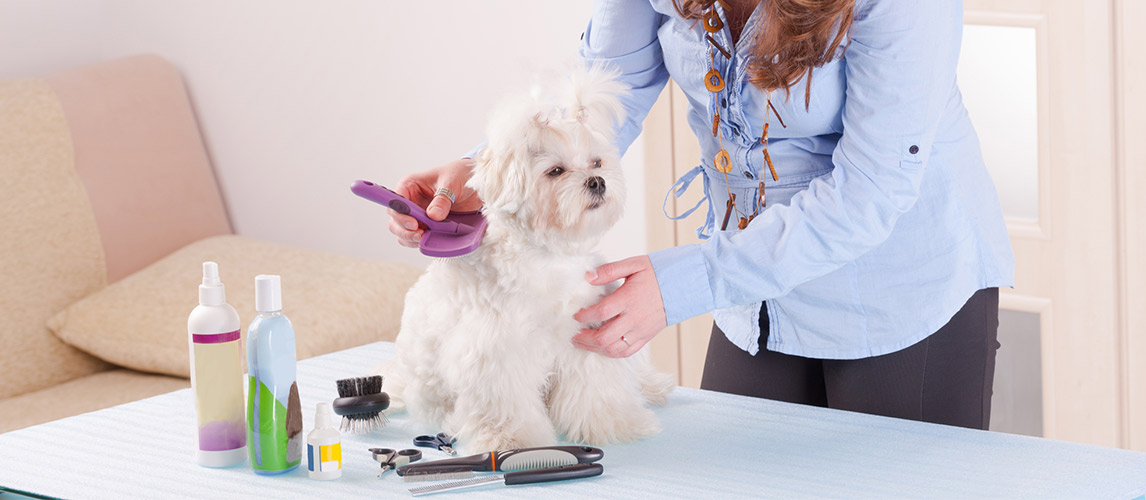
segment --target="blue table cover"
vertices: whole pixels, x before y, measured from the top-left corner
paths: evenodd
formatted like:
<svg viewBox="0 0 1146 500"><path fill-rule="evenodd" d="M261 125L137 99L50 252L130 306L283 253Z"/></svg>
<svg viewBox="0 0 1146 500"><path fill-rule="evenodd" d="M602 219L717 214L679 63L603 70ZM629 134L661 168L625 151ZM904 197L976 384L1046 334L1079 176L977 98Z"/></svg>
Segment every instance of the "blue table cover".
<svg viewBox="0 0 1146 500"><path fill-rule="evenodd" d="M705 498L929 498L1084 498L1135 499L1146 495L1146 453L908 421L677 387L666 406L656 410L666 429L658 436L637 443L605 446L604 475L581 480L517 486L489 485L456 493L441 493L429 498L595 498L606 499ZM309 480L304 466L283 476L258 476L246 464L228 469L207 469L194 464L193 415L191 390L179 391L0 435L0 487L39 495L68 498L223 498L246 499L295 498L406 498L410 487L429 483L405 483L392 473L379 480L368 447L411 448L413 436L430 431L401 414L392 416L388 427L369 435L343 435L343 477L333 481ZM315 403L336 398L335 379L363 375L380 361L393 356L393 343L377 343L301 361L298 372L305 432L312 430ZM448 458L444 453L424 448L425 460Z"/></svg>

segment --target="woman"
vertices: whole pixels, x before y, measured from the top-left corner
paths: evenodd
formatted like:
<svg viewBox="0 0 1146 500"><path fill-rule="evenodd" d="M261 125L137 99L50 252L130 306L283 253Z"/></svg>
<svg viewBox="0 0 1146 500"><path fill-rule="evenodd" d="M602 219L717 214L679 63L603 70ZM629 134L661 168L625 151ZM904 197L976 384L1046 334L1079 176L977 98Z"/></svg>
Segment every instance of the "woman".
<svg viewBox="0 0 1146 500"><path fill-rule="evenodd" d="M573 342L605 356L630 356L667 326L711 310L715 320L702 382L703 388L820 406L983 429L988 427L996 348L998 287L1012 285L1013 260L999 204L956 84L955 72L962 31L962 2L947 0L920 5L912 0L600 0L580 47L584 60L614 66L633 90L625 102L629 116L619 131L618 145L623 152L639 133L641 122L671 75L689 99L688 122L702 145L702 164L676 182L677 196L701 175L710 211L699 233L706 241L603 265L585 278L596 285L624 279L616 291L574 317L584 323L605 322L601 328L583 330ZM478 208L480 201L462 186L470 164L463 159L404 179L398 189L428 206L432 218L445 216L451 200L434 194L439 186L458 192L457 210ZM411 218L395 215L389 227L405 245L414 245L421 232Z"/></svg>

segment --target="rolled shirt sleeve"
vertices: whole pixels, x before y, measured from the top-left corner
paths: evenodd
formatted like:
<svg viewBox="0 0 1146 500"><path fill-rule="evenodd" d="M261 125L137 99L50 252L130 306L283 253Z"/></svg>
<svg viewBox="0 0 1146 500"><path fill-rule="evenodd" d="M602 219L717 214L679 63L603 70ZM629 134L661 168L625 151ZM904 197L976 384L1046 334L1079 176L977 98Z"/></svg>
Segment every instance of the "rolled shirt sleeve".
<svg viewBox="0 0 1146 500"><path fill-rule="evenodd" d="M652 253L650 257L660 286L669 325L711 310L749 304L784 295L796 286L837 269L886 241L899 217L915 205L933 140L956 87L955 73L962 32L962 2L947 0L919 4L913 0L859 0L845 54L846 98L842 115L844 131L832 155L833 174L813 180L807 189L795 195L788 206L770 206L743 231L719 232L705 242Z"/></svg>
<svg viewBox="0 0 1146 500"><path fill-rule="evenodd" d="M580 56L589 65L600 64L618 71L620 80L631 88L621 100L627 114L616 133L616 144L619 152L623 155L641 131L643 121L668 81L669 75L665 67L657 32L665 17L654 11L648 0L598 0L594 6L594 13L585 31L580 48Z"/></svg>

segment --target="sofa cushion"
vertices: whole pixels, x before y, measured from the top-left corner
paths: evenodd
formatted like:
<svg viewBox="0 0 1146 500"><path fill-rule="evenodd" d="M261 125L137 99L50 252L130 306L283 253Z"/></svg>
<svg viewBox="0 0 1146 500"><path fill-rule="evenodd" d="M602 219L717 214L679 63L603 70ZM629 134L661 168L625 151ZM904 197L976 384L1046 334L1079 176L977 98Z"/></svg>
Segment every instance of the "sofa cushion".
<svg viewBox="0 0 1146 500"><path fill-rule="evenodd" d="M104 259L97 228L84 188L73 167L72 145L65 116L51 89L42 80L0 80L0 180L0 284L0 315L3 319L0 340L0 399L36 390L111 367L61 342L44 327L47 320L72 302L100 289L106 284Z"/></svg>
<svg viewBox="0 0 1146 500"><path fill-rule="evenodd" d="M232 233L230 225L183 81L174 66L158 56L144 55L106 62L55 74L45 79L59 98L70 128L75 154L75 168L84 184L98 226L105 255L108 282L114 282L191 243L210 236Z"/></svg>
<svg viewBox="0 0 1146 500"><path fill-rule="evenodd" d="M124 369L115 369L77 379L45 389L0 400L0 433L22 428L86 412L94 411L188 387L190 383L188 379L142 373Z"/></svg>
<svg viewBox="0 0 1146 500"><path fill-rule="evenodd" d="M197 288L201 280L202 261L217 261L228 301L240 314L244 342L247 326L254 318L254 277L259 274L281 274L283 310L295 328L298 359L396 337L405 294L421 271L406 264L359 259L228 235L209 238L188 246L60 312L48 325L62 340L112 363L143 371L187 377L189 373L187 316L197 304Z"/></svg>

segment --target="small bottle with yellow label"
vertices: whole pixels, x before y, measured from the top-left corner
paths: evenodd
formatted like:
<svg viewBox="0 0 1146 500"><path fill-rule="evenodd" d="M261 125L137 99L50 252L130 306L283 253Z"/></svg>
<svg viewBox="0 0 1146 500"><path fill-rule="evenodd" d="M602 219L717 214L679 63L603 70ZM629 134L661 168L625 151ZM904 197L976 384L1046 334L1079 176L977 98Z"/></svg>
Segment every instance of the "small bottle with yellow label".
<svg viewBox="0 0 1146 500"><path fill-rule="evenodd" d="M338 479L341 475L341 440L340 433L333 426L331 422L331 409L329 403L318 403L316 407L315 422L315 428L307 435L308 474L311 479L325 480Z"/></svg>

